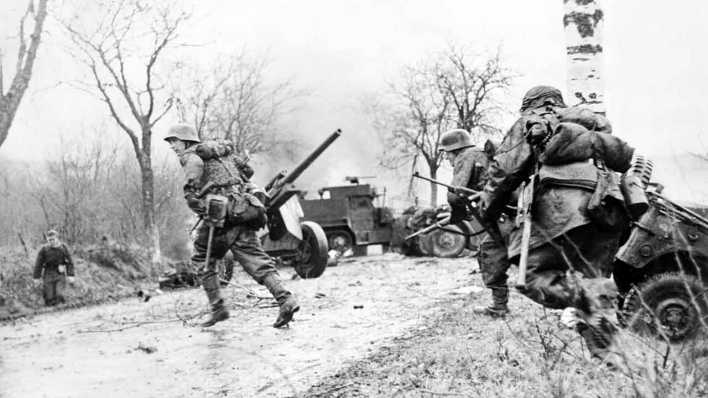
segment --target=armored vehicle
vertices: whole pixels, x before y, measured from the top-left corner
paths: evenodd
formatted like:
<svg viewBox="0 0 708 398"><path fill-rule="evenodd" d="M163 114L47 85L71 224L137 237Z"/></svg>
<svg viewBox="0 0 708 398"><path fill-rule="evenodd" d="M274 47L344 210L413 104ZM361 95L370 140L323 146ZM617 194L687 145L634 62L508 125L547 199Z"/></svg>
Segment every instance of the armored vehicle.
<svg viewBox="0 0 708 398"><path fill-rule="evenodd" d="M670 200L661 194L663 186L652 183L646 191L650 208L633 225L626 241L617 254L614 275L620 294L620 321L637 332L652 334L673 342L695 336L701 329L708 333L708 245L708 220L697 212Z"/></svg>
<svg viewBox="0 0 708 398"><path fill-rule="evenodd" d="M319 199L303 200L302 206L306 219L311 220L321 225L326 235L330 248L342 253L351 249L355 255L365 254L367 245L380 244L386 249L390 244L394 219L392 209L385 207L378 207L374 205L375 199L380 196L370 184L358 184L358 178L347 177L347 179L356 183L351 185L326 187L319 190Z"/></svg>

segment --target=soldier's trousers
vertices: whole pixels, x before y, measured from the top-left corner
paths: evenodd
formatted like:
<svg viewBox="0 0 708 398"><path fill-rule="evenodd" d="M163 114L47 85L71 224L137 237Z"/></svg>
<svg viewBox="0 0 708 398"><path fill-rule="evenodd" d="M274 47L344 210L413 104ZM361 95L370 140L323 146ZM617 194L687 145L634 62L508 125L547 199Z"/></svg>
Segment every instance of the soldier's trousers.
<svg viewBox="0 0 708 398"><path fill-rule="evenodd" d="M222 259L230 249L234 257L246 272L260 284L263 284L264 279L270 274L277 273L273 259L266 254L254 230L245 226L240 226L220 228L215 228L212 240L212 245L209 264L205 264L208 240L209 228L205 223L201 223L196 232L196 237L194 241L194 252L191 259L193 264L204 266L199 272L202 280L216 275L216 260Z"/></svg>
<svg viewBox="0 0 708 398"><path fill-rule="evenodd" d="M505 245L494 240L487 236L484 241L481 243L478 256L478 260L483 281L486 287L492 290L493 294L498 292L499 296L503 295L506 296L508 289L507 281L508 277L507 272L511 264L508 256L507 249Z"/></svg>
<svg viewBox="0 0 708 398"><path fill-rule="evenodd" d="M46 306L51 306L66 302L64 298L61 294L65 286L65 276L57 272L44 272L43 279L43 297Z"/></svg>
<svg viewBox="0 0 708 398"><path fill-rule="evenodd" d="M560 309L568 307L575 307L585 311L590 311L588 299L593 300L579 279L567 275L569 270L581 273L584 278L608 277L614 257L618 249L620 233L600 231L594 224L586 224L571 230L539 247L531 249L528 257L526 283L526 289L522 293L537 302L549 308Z"/></svg>

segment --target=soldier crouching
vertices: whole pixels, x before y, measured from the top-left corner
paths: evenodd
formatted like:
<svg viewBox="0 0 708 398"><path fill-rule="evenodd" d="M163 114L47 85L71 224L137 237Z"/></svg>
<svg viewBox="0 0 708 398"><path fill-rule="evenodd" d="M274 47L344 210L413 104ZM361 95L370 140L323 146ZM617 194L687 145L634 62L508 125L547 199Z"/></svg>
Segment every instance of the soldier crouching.
<svg viewBox="0 0 708 398"><path fill-rule="evenodd" d="M201 144L195 130L191 126L180 124L170 128L165 139L179 156L185 175L184 195L190 209L202 217L194 241L194 253L191 260L199 274L211 308L211 315L201 326L208 327L227 319L229 315L220 292L220 287L215 263L230 250L246 272L258 282L266 287L279 304L279 313L273 327L286 326L300 308L292 294L282 286L274 261L263 249L255 232L266 223L265 208L260 200L246 191L249 175L243 175L243 169L233 154L233 144L229 141L214 141ZM222 198L226 211L224 216L213 222L207 202L211 198ZM211 247L208 246L211 229ZM202 199L206 193L207 199Z"/></svg>
<svg viewBox="0 0 708 398"><path fill-rule="evenodd" d="M527 248L521 248L523 239L519 229L513 231L509 244L509 258L517 258L523 250L528 250L526 284L521 293L548 308L565 309L563 318L581 334L593 356L605 358L614 339L614 328L603 314L604 302L596 289L612 282L606 278L610 272L621 235L629 220L614 172L624 173L629 167L635 150L612 134L609 122L602 116L580 107L569 108L564 104L560 91L552 87L538 86L528 91L522 102L521 116L506 135L489 168L489 176L481 201L482 218L493 220L498 217L513 191L533 177L535 184L526 184L524 197L532 197L530 234Z"/></svg>
<svg viewBox="0 0 708 398"><path fill-rule="evenodd" d="M494 317L503 317L509 313L508 300L507 272L510 267L506 245L499 238L501 234L496 222L486 223L485 228L492 232L485 235L480 245L478 261L484 284L491 292L492 301L490 305L474 307L472 311ZM489 148L478 148L473 144L469 133L462 129L454 129L444 133L440 141L440 151L444 152L453 169L453 176L451 185L464 187L476 190L481 190L486 182L490 155ZM468 216L468 207L466 199L450 191L447 196L451 209L450 224L459 223Z"/></svg>

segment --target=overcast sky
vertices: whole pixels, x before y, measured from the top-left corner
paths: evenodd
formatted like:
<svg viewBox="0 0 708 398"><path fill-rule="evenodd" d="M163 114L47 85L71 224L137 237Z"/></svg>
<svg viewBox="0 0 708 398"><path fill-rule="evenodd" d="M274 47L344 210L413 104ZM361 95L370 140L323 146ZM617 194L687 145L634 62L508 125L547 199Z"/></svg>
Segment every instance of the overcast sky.
<svg viewBox="0 0 708 398"><path fill-rule="evenodd" d="M460 1L215 1L203 0L193 2L194 15L181 35L183 40L202 45L181 50L184 58L210 63L216 55L246 49L253 53L267 54L272 60L270 74L277 77L294 77L297 86L310 91L297 113L290 116L292 133L309 138L313 144L338 127L344 129L344 136L322 160L342 167L352 174L373 174L377 141L358 106L361 96L379 90L387 80L393 80L403 65L413 63L433 51L444 49L447 43L455 43L484 52L500 48L507 65L519 74L507 99L515 111L524 91L536 84L556 85L565 91L566 69L562 18L563 0ZM705 41L708 36L708 2L683 0L677 7L661 1L620 0L603 2L606 17L604 34L607 111L617 133L642 151L651 154L677 154L688 150L707 152L708 139L702 137L708 113L708 58ZM59 48L57 37L47 36L40 50L35 76L6 142L0 149L0 155L40 161L56 145L58 134L70 135L107 117L106 109L84 94L58 82L77 76L77 67ZM3 49L11 43L7 36L16 30L16 10L24 8L25 0L4 0L0 6L0 31L4 36ZM343 169L320 166L330 184L343 177L331 175Z"/></svg>

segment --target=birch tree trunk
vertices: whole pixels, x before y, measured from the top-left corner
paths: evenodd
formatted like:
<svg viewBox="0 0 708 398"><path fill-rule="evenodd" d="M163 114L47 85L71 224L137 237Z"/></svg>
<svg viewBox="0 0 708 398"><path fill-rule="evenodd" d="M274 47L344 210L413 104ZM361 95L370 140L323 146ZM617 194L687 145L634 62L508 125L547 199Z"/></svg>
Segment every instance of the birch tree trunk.
<svg viewBox="0 0 708 398"><path fill-rule="evenodd" d="M605 114L604 93L602 78L603 53L602 40L602 30L604 23L604 14L598 0L564 0L564 14L563 21L565 29L565 37L567 60L567 79L568 105L582 104L598 113Z"/></svg>

